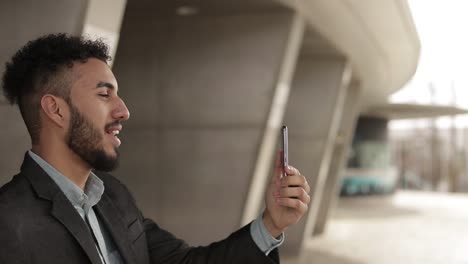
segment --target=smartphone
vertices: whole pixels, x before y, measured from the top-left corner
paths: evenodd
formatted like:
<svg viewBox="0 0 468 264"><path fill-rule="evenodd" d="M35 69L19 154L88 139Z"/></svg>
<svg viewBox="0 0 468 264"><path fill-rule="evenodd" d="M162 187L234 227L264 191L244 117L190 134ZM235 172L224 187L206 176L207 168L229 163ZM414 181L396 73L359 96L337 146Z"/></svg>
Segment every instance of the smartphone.
<svg viewBox="0 0 468 264"><path fill-rule="evenodd" d="M281 149L282 155L282 160L283 172L283 176L287 176L285 169L287 167L289 162L288 157L288 130L287 126L282 126L281 132L282 136L282 151Z"/></svg>

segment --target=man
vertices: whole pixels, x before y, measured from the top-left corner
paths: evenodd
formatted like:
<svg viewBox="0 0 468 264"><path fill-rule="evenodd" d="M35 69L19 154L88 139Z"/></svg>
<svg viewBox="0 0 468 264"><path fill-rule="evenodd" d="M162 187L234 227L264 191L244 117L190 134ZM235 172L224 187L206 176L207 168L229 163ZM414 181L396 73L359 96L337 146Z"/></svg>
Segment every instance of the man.
<svg viewBox="0 0 468 264"><path fill-rule="evenodd" d="M32 141L32 148L26 153L20 172L8 183L0 189L0 263L8 264L15 263L91 263L95 264L134 263L279 263L277 248L283 239L283 232L303 216L310 201L308 183L295 167L286 168L287 177L282 177L284 172L278 158L274 178L266 194L266 208L263 214L250 224L231 234L228 238L205 247L190 247L142 215L126 187L116 179L106 173L116 168L118 162L119 132L122 128L122 122L128 119L130 115L125 103L118 95L117 81L107 63L109 59L107 46L100 41L93 41L64 34L54 34L44 36L28 43L15 54L7 65L3 78L4 93L10 103L18 105Z"/></svg>

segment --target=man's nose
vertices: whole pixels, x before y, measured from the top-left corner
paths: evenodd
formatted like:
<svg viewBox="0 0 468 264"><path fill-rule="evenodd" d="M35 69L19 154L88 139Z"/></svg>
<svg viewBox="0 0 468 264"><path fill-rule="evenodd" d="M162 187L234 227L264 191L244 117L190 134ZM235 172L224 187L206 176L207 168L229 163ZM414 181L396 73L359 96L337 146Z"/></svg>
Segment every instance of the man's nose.
<svg viewBox="0 0 468 264"><path fill-rule="evenodd" d="M121 98L118 98L118 102L116 107L114 111L113 112L113 118L119 120L124 121L129 119L130 115L129 111L124 102Z"/></svg>

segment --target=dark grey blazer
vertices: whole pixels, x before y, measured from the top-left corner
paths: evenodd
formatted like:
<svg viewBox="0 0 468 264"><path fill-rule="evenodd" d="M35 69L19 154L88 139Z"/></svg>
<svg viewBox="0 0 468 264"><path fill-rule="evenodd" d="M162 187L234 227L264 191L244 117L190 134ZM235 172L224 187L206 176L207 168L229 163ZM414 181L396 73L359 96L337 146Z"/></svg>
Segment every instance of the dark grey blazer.
<svg viewBox="0 0 468 264"><path fill-rule="evenodd" d="M101 263L92 237L89 232L85 223L63 193L51 178L26 154L19 174L0 189L0 264L84 264L88 263L97 264ZM104 182L106 188L101 200L95 207L96 214L102 219L115 242L125 263L201 263L217 263L221 264L234 263L246 264L279 263L278 251L274 250L267 257L260 251L251 237L248 225L242 228L223 240L204 247L188 247L185 242L175 237L152 221L143 217L126 187L113 177L104 173L96 173Z"/></svg>

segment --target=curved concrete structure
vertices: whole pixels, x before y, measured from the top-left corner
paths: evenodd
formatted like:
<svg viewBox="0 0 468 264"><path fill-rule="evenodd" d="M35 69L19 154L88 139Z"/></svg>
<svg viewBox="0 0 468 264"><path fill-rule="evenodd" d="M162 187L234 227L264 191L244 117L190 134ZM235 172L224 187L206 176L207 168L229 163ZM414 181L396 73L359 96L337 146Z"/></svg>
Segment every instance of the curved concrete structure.
<svg viewBox="0 0 468 264"><path fill-rule="evenodd" d="M342 54L347 57L353 69L355 76L362 84L363 102L363 107L385 103L390 94L400 89L413 75L416 69L419 57L420 44L408 5L406 0L377 1L371 0L298 0L294 1L278 0L283 4L292 8L304 15L308 23L334 46Z"/></svg>

